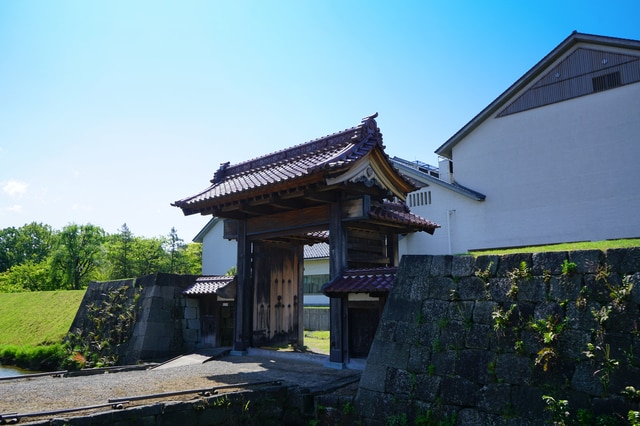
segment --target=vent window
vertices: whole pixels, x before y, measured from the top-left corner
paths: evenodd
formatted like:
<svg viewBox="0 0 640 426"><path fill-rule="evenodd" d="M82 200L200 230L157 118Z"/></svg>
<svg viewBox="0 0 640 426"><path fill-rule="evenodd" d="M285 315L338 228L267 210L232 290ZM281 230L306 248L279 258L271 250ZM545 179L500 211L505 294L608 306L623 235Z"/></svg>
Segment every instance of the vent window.
<svg viewBox="0 0 640 426"><path fill-rule="evenodd" d="M431 191L424 191L422 192L414 193L409 195L407 199L409 207L412 207L426 205L431 205Z"/></svg>
<svg viewBox="0 0 640 426"><path fill-rule="evenodd" d="M621 80L620 71L615 72L592 78L593 91L598 92L610 89L621 86Z"/></svg>

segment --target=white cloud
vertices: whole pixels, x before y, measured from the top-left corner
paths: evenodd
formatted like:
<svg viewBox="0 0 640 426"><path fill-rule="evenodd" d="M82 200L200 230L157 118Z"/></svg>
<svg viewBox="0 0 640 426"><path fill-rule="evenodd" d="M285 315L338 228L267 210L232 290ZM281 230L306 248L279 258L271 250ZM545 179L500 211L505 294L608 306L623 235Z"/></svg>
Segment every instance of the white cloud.
<svg viewBox="0 0 640 426"><path fill-rule="evenodd" d="M93 211L93 207L90 205L82 204L78 204L76 203L72 205L71 208L74 211L80 211L89 212Z"/></svg>
<svg viewBox="0 0 640 426"><path fill-rule="evenodd" d="M7 194L11 197L15 197L20 196L26 193L28 187L27 183L14 180L10 179L9 181L4 184L2 188L3 192Z"/></svg>
<svg viewBox="0 0 640 426"><path fill-rule="evenodd" d="M3 208L5 211L13 213L18 213L22 212L23 208L23 206L21 205L14 205Z"/></svg>

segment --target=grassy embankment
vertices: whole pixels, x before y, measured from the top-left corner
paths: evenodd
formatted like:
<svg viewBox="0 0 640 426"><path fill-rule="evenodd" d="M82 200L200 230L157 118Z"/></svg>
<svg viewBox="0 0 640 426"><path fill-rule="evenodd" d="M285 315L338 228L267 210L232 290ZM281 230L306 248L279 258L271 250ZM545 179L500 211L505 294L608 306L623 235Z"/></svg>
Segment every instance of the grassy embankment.
<svg viewBox="0 0 640 426"><path fill-rule="evenodd" d="M46 370L58 367L66 355L61 343L64 337L69 329L84 295L84 290L77 291L60 291L9 293L0 293L0 363L13 365L34 370Z"/></svg>
<svg viewBox="0 0 640 426"><path fill-rule="evenodd" d="M623 239L619 240L610 240L591 242L586 242L564 243L540 246L523 247L506 249L483 250L473 251L469 253L475 256L486 255L499 255L519 253L528 253L545 252L562 251L585 250L605 250L613 248L623 248L640 247L640 239Z"/></svg>

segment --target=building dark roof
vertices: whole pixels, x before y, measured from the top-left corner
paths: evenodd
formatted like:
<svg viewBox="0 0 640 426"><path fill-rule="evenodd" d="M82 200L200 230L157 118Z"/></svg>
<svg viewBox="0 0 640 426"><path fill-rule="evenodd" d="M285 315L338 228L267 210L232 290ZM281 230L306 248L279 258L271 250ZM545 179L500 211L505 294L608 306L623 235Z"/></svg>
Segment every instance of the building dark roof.
<svg viewBox="0 0 640 426"><path fill-rule="evenodd" d="M363 118L358 126L280 151L234 165L227 163L222 164L211 181L212 185L198 194L176 201L173 205L182 209L185 215L198 213L220 215L222 207L250 199L276 193L284 189L290 191L294 188L305 188L315 184L326 185L327 179L339 175L359 160L363 158L377 147L389 169L395 169L390 159L384 153L384 147L381 134L375 120L377 114ZM395 171L404 191L408 192L416 189L412 183Z"/></svg>
<svg viewBox="0 0 640 426"><path fill-rule="evenodd" d="M342 274L323 286L322 290L325 295L330 296L343 295L349 293L389 293L397 272L398 267L383 267L381 268L353 269L345 270Z"/></svg>
<svg viewBox="0 0 640 426"><path fill-rule="evenodd" d="M196 282L190 287L183 291L183 294L188 296L209 295L215 294L224 298L234 299L236 295L236 276L228 276L212 275L210 276L203 276L196 278Z"/></svg>

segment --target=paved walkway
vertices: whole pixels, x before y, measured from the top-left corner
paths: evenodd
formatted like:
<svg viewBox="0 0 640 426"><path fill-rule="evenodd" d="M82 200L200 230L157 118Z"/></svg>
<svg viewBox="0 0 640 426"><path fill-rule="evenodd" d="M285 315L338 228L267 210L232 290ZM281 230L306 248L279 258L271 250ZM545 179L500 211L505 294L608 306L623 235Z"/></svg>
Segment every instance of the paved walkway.
<svg viewBox="0 0 640 426"><path fill-rule="evenodd" d="M107 405L110 399L125 399L136 396L226 387L243 389L245 383L249 389L252 383L261 383L269 381L279 381L285 386L298 386L314 393L330 392L358 381L362 371L349 369L339 370L325 367L326 357L303 354L258 350L252 351L246 356L226 356L205 362L202 355L185 357L183 361L176 360L159 368L84 376L25 378L0 382L0 417L10 413L26 414L79 407ZM195 398L194 393L170 399L185 400ZM146 400L138 404L152 404L153 400ZM26 423L27 417L19 423ZM108 406L99 410L109 410Z"/></svg>

